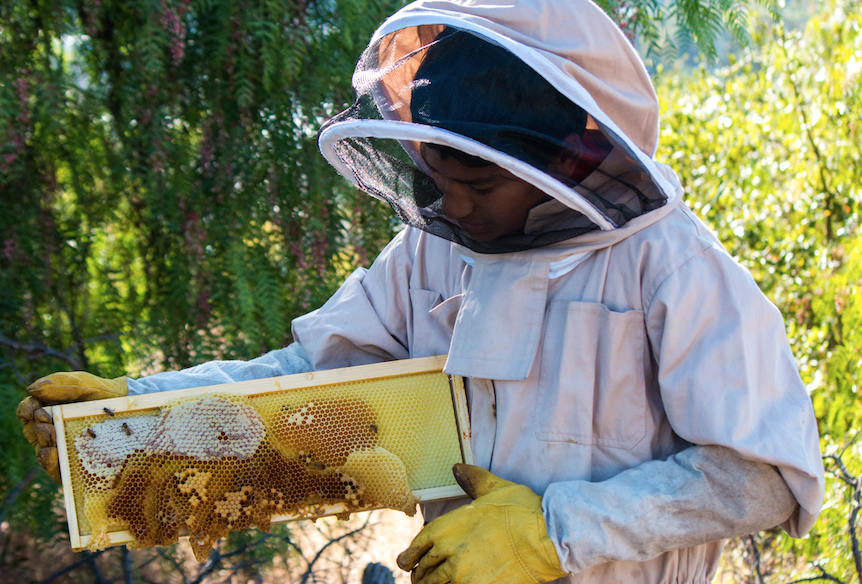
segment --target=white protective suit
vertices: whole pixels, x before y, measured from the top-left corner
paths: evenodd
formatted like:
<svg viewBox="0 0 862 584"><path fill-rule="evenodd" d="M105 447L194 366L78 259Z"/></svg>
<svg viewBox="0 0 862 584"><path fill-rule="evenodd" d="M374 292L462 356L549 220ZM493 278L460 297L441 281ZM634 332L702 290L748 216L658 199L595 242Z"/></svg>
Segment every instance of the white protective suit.
<svg viewBox="0 0 862 584"><path fill-rule="evenodd" d="M781 524L792 536L801 537L811 528L822 504L824 487L816 420L787 342L780 313L762 294L749 274L727 254L712 233L680 202L681 188L672 170L651 160L658 140L658 104L647 74L634 49L605 14L588 0L418 0L382 24L363 58L374 57L379 76L358 68L354 84L366 84L383 119L342 118L322 130L321 151L346 177L368 187L343 144L364 137L397 139L417 166L415 141L441 143L496 163L555 197L532 210L524 232L591 223L580 235L522 250L487 254L454 234L455 243L411 226L396 236L368 270L358 269L323 307L293 322L295 345L246 363L218 362L129 382L131 394L448 353L447 372L467 377L473 446L478 465L541 494L548 531L571 582L707 582L714 576L724 539ZM395 69L376 62L387 48L399 65L409 61L391 38L414 42L430 24L470 31L513 52L574 103L588 112L595 126L616 140L614 152L592 176L595 188L575 189L472 137L410 123L386 78ZM613 191L602 179L623 157L638 168L625 182L658 194L637 214L620 219L594 203L590 193ZM463 501L424 506L428 521ZM435 213L430 206L405 214L418 224ZM369 188L375 195L392 202L380 189Z"/></svg>

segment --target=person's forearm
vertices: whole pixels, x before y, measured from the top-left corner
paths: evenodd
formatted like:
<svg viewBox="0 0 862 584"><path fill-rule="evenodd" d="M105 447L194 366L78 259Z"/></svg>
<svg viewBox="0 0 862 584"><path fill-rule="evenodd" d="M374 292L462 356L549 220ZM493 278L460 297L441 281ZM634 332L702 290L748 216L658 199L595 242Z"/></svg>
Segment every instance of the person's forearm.
<svg viewBox="0 0 862 584"><path fill-rule="evenodd" d="M728 448L717 446L694 446L665 460L644 463L603 482L572 481L552 484L544 494L543 509L550 537L554 542L564 568L573 573L610 561L645 561L665 552L746 534L773 527L787 520L795 511L797 503L779 472L771 465L744 460Z"/></svg>
<svg viewBox="0 0 862 584"><path fill-rule="evenodd" d="M307 372L313 370L300 343L294 343L285 348L271 351L260 357L247 361L214 361L201 364L185 370L160 373L135 380L129 379L128 386L130 395L134 395L244 381Z"/></svg>

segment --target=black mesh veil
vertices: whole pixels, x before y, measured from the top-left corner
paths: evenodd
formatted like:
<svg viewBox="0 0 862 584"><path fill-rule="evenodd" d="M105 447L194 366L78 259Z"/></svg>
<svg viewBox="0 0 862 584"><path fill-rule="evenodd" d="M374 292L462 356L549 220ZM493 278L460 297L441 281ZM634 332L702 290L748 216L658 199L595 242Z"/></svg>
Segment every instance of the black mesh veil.
<svg viewBox="0 0 862 584"><path fill-rule="evenodd" d="M321 150L362 189L389 203L404 222L484 254L519 251L556 243L596 229L612 229L665 204L667 199L629 146L507 49L475 34L443 25L422 25L395 31L372 44L363 54L354 73L355 103L326 123L320 133ZM497 165L554 197L531 209L524 227L490 241L478 241L456 221L442 214L442 193L437 189L423 156L423 145L456 157L467 166Z"/></svg>

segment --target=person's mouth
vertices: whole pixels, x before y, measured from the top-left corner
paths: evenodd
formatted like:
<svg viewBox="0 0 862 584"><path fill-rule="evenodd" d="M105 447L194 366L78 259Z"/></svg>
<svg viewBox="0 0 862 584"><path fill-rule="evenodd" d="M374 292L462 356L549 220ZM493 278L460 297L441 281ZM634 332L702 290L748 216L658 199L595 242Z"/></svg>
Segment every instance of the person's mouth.
<svg viewBox="0 0 862 584"><path fill-rule="evenodd" d="M480 232L485 229L487 224L483 223L472 223L460 221L458 222L460 227L472 235Z"/></svg>

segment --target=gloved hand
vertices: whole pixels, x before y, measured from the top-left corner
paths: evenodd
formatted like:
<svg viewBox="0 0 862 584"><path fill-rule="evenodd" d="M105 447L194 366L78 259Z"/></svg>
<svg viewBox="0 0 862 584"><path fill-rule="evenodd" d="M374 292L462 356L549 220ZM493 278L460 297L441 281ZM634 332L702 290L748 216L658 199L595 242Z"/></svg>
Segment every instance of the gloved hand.
<svg viewBox="0 0 862 584"><path fill-rule="evenodd" d="M412 584L480 584L504 582L511 584L538 584L566 576L547 531L541 508L541 497L525 486L504 480L476 466L456 464L453 469L456 480L474 501L470 505L456 509L432 521L417 535L408 549L397 557L398 566L405 571L411 571Z"/></svg>
<svg viewBox="0 0 862 584"><path fill-rule="evenodd" d="M63 403L87 401L127 396L128 392L126 377L120 377L112 380L101 378L85 372L61 372L49 375L36 381L27 388L29 396L20 402L17 411L17 416L24 426L23 433L28 442L35 447L37 460L55 482L61 483L55 431L52 419L42 405L53 405Z"/></svg>

